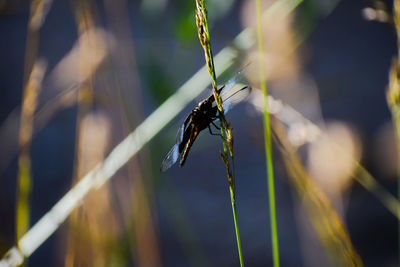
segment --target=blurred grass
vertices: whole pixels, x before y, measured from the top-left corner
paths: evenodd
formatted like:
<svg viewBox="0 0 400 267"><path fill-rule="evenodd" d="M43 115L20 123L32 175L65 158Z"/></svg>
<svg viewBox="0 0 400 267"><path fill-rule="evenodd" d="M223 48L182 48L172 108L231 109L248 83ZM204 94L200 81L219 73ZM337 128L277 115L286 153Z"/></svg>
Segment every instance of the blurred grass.
<svg viewBox="0 0 400 267"><path fill-rule="evenodd" d="M68 242L64 265L68 267L79 265L88 265L91 261L97 266L106 266L109 261L103 247L105 242L113 240L108 233L101 235L100 227L97 222L101 220L104 215L111 211L108 206L107 186L97 193L99 207L91 205L90 195L85 203L71 214L69 220ZM106 146L105 140L88 138L85 132L93 132L93 123L94 117L90 117L89 113L92 107L93 101L93 72L90 72L87 78L89 83L81 85L77 87L76 101L78 109L76 122L76 126L74 174L74 179L73 183L77 183L81 177L95 165L99 161L104 160L104 153ZM87 1L75 1L73 4L76 25L80 36L86 35L91 46L95 46L94 41L88 33L95 29L95 23L92 14L93 6ZM78 75L83 76L81 68L85 65L87 60L83 55L85 52L84 48L80 47L78 53L80 56L75 63L79 69ZM108 129L104 128L99 129L105 133ZM91 151L92 148L98 151ZM111 225L107 225L109 230ZM103 208L99 209L100 204Z"/></svg>
<svg viewBox="0 0 400 267"><path fill-rule="evenodd" d="M20 119L19 138L19 142L20 153L18 159L18 172L16 200L16 218L15 222L16 226L16 239L17 245L20 238L28 231L30 224L30 196L32 185L32 178L30 153L31 141L33 133L34 114L37 106L38 100L42 85L43 78L47 68L47 63L43 60L37 60L39 41L39 30L44 20L47 13L46 8L49 8L50 4L48 0L33 0L30 5L30 10L27 34L25 53L23 85L23 90L22 109Z"/></svg>
<svg viewBox="0 0 400 267"><path fill-rule="evenodd" d="M267 98L268 97L267 84L265 74L264 60L259 60L259 72L261 89L263 94L263 102L264 132L265 152L266 160L267 176L268 186L269 208L270 228L272 248L273 261L274 267L280 267L279 253L278 234L277 224L275 191L274 178L274 174L272 158L271 128L270 121ZM260 0L257 0L256 4L257 20L257 28L258 50L260 55L264 55L263 36L262 32L261 15L261 7Z"/></svg>
<svg viewBox="0 0 400 267"><path fill-rule="evenodd" d="M105 203L112 202L108 205L102 205L108 208L96 212L98 203L94 202L88 204L82 215L77 218L76 225L93 225L92 238L102 253L87 253L93 257L93 262L98 262L97 266L108 266L115 260L113 252L117 247L117 243L121 238L121 232L129 233L126 239L129 251L123 258L128 259L141 266L160 266L157 237L155 233L152 213L154 209L154 205L151 200L152 194L151 189L143 180L143 176L146 176L145 167L140 165L140 161L136 159L129 163L123 174L133 181L128 181L125 188L119 188L117 198L120 203L130 202L130 206L122 208L123 216L117 213L118 209L110 205L118 203L112 200L108 192L110 184L98 192L99 196L105 195ZM130 30L129 18L125 11L127 3L123 0L119 0L112 3L107 3L107 15L110 25L110 31L115 35L118 49L110 48L110 58L112 63L106 71L112 73L113 78L108 84L117 90L112 94L116 95L117 102L121 104L120 125L113 123L121 132L128 132L141 121L141 105L139 87L139 80L134 67L136 63L135 61L133 39L129 34ZM93 20L99 16L91 13L98 9L89 1L84 2L78 1L76 5L76 15L78 28L82 33L91 31L98 23ZM78 95L79 104L78 121L80 121L79 117L83 116L92 109L91 105L94 93L92 87L94 77L89 77L87 85L80 88ZM70 253L65 262L73 266L75 262L90 261L74 242L77 235L79 241L80 230L71 235ZM99 239L97 228L101 229L106 214L110 215L109 219L112 223L112 218L123 218L118 228L111 230L118 226L106 227L111 229L110 235L108 239L109 245L106 240ZM78 148L87 145L88 140L77 139ZM91 168L86 169L75 177L83 177ZM89 221L85 218L92 213L98 214ZM128 193L127 197L119 195ZM100 146L93 143L94 148ZM78 168L80 161L77 157ZM85 231L83 226L80 231ZM110 253L106 250L111 248Z"/></svg>
<svg viewBox="0 0 400 267"><path fill-rule="evenodd" d="M397 143L397 161L398 159L397 168L397 194L399 205L400 203L400 80L399 82L400 76L400 0L394 0L393 9L393 15L397 37L397 60L393 60L392 65L389 72L389 87L387 93L387 98L388 104L392 114L392 119L394 127L396 133ZM400 218L398 224L398 264L400 264ZM400 204L397 210L398 217L400 217Z"/></svg>
<svg viewBox="0 0 400 267"><path fill-rule="evenodd" d="M30 195L32 184L32 177L30 151L33 128L33 119L36 108L44 74L46 70L47 63L42 60L38 60L34 65L26 86L24 92L20 124L19 136L20 154L18 160L18 174L17 193L16 228L16 240L18 240L26 233L29 228L30 216Z"/></svg>
<svg viewBox="0 0 400 267"><path fill-rule="evenodd" d="M339 263L345 262L349 264L353 264L357 266L361 262L358 262L356 253L349 242L349 239L343 225L338 221L338 219L325 200L319 200L320 198L323 199L323 197L319 196L319 193L314 193L318 196L315 198L323 203L323 207L327 207L327 211L315 209L318 212L324 213L323 218L330 222L332 217L332 225L326 226L324 221L322 224L324 226L320 226L321 222L315 222L316 227L322 238L323 243L326 244L329 250L334 255L339 254ZM128 241L128 245L124 244L123 246L132 247L132 252L142 248L139 247L142 245L140 241L144 238L143 236L139 237L134 234L142 230L148 231L146 224L151 223L151 213L154 212L151 203L146 207L147 203L145 201L144 217L142 221L136 216L140 216L141 206L143 199L147 197L141 194L146 191L145 185L140 185L140 179L138 187L133 187L139 191L134 194L138 196L132 200L132 206L137 205L136 211L132 211L132 220L140 220L133 224L140 226L141 227L137 228L131 233L128 230L119 235L114 233L105 233L104 239L103 241L96 239L101 231L102 235L101 227L96 223L99 219L91 219L94 225L94 232L97 232L97 237L94 237L92 246L96 249L103 249L104 253L114 253L113 250L119 245L117 240L122 240L121 235L128 232L130 236L130 234L134 235L131 240ZM91 197L89 195L88 206L88 212L96 213L101 211L95 209L94 207L100 203L107 203L110 196L107 196L107 190L99 191L98 195L101 200L100 200L95 197L91 200L90 199ZM30 165L23 156L23 153L21 153L21 163L20 167L21 177L24 176L23 173L29 173L29 166ZM78 227L80 232L84 235L81 236L89 240L92 238L90 233L86 233L89 235L85 235L88 228L89 230L89 224L86 223L85 225L80 225L82 228ZM182 24L185 24L188 29L185 29L183 35L189 34L190 28L193 32L193 22L190 26L186 25L187 21L194 21L189 16L182 19ZM297 175L297 178L305 179L307 180L308 178L304 176L301 170L301 167L294 164L294 168L296 173L292 175ZM146 250L143 252L139 252L139 256L143 258L140 262L144 263L148 260L153 260ZM78 99L91 102L92 100L91 93L82 93L82 90ZM81 15L81 22L80 27L87 27L90 23L87 19L87 12ZM189 255L193 255L190 257L196 259L202 256L196 255L196 248L190 248L187 253ZM337 233L337 235L342 239L338 241L340 242L329 240L333 237L329 235L333 233ZM339 244L343 243L343 250L347 250L347 252L343 252L348 256L343 256L341 250L337 248L339 242ZM156 87L161 86L164 80L162 79L158 82L155 81L153 86ZM111 214L110 207L109 207L104 210L105 214ZM130 105L126 105L126 113L132 112L130 109ZM28 203L25 207L29 206L29 202L28 198L26 198L22 202ZM314 220L317 216L314 212L310 217ZM108 244L105 249L102 247L101 242L105 242L102 244ZM131 251L125 251L123 256L128 255ZM190 13L193 15L193 12L181 12L186 15ZM21 125L27 125L22 119L21 120ZM311 203L310 206L312 207L316 205L316 203ZM328 227L329 230L325 233L325 228L323 227ZM149 246L151 249L154 244L150 244ZM81 174L77 177L83 176L84 172ZM104 257L107 255L101 255L99 257ZM131 244L137 242L135 246ZM182 218L178 220L185 221ZM27 219L22 219L21 222L22 222ZM314 188L309 191L313 192ZM188 40L192 39L188 36ZM123 80L123 78L119 78L119 80ZM300 185L308 188L308 186ZM29 212L27 217L25 218L29 218ZM179 228L179 224L175 227ZM181 37L182 39L187 38L185 37ZM328 232L328 237L325 236ZM87 256L86 254L81 257ZM121 86L122 89L125 86ZM22 189L25 186L21 186ZM137 241L133 240L137 238ZM92 256L96 256L94 253ZM32 47L35 48L34 44ZM28 63L29 59L26 60ZM149 232L153 235L154 233ZM96 193L92 195L97 195ZM79 226L79 221L77 225ZM164 76L164 78L168 76ZM307 198L311 198L310 196ZM311 202L314 200L310 200ZM288 157L291 158L292 156ZM101 265L100 263L97 264ZM187 234L189 236L191 235Z"/></svg>
<svg viewBox="0 0 400 267"><path fill-rule="evenodd" d="M321 242L325 247L334 266L363 266L361 259L354 248L344 224L335 210L329 200L323 192L310 177L304 168L294 149L288 140L284 129L280 123L276 121L273 125L276 135L276 141L289 175L291 179L291 183L295 188L308 211L308 218L313 226Z"/></svg>

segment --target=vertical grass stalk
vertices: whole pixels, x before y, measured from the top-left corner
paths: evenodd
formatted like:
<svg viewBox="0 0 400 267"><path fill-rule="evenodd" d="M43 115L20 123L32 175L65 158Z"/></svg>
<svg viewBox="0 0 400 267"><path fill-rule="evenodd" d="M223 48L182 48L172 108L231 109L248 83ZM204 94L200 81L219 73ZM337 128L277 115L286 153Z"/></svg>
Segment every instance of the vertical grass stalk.
<svg viewBox="0 0 400 267"><path fill-rule="evenodd" d="M397 186L398 203L400 203L400 86L399 79L400 75L399 71L398 60L393 60L392 65L390 70L389 81L389 86L387 94L387 101L389 105L392 115L392 119L394 127L396 133L397 145L398 160L397 173L398 177ZM400 220L398 220L398 243L400 247ZM398 204L397 208L397 212L398 218L400 215L400 207ZM400 264L400 249L398 252L399 262Z"/></svg>
<svg viewBox="0 0 400 267"><path fill-rule="evenodd" d="M33 130L33 118L37 103L37 99L45 71L48 64L42 60L37 60L39 44L39 32L40 28L44 22L52 2L51 0L34 0L30 2L30 10L26 41L24 70L23 85L23 92L22 107L20 119L19 142L20 154L18 160L18 173L16 195L16 240L18 244L20 238L27 232L30 222L30 205L29 200L31 188L31 169L30 146Z"/></svg>
<svg viewBox="0 0 400 267"><path fill-rule="evenodd" d="M18 177L17 186L16 209L16 240L19 241L22 236L26 233L29 228L30 220L30 205L29 200L31 188L32 175L31 174L31 166L30 149L33 130L33 119L37 104L37 101L45 71L46 71L47 63L42 60L38 60L34 64L26 85L24 89L22 107L20 120L19 139L20 154L18 160Z"/></svg>
<svg viewBox="0 0 400 267"><path fill-rule="evenodd" d="M398 163L397 172L398 177L397 184L397 194L399 204L400 202L400 111L398 105L396 109L396 114L392 113L393 115L392 117L393 123L395 127L397 142ZM398 255L399 265L400 263L400 220L398 220L398 244L399 248ZM400 208L398 205L397 209L397 213L399 217L400 215Z"/></svg>
<svg viewBox="0 0 400 267"><path fill-rule="evenodd" d="M214 62L213 59L207 20L207 12L203 0L196 0L196 23L200 42L204 50L205 54L207 69L212 79L213 94L217 104L219 112L221 134L223 145L223 153L221 153L221 158L224 163L226 168L229 186L232 209L234 220L237 243L240 265L244 267L244 264L241 246L240 234L237 219L235 196L234 168L233 161L234 157L232 129L231 125L226 121L221 98L217 90L217 86ZM229 150L229 157L228 154L228 148Z"/></svg>
<svg viewBox="0 0 400 267"><path fill-rule="evenodd" d="M262 37L261 10L260 0L256 0L257 24L257 31L258 47L260 56L259 67L261 88L263 93L264 99L264 106L263 110L264 118L264 128L265 148L266 158L268 186L269 199L270 217L270 226L272 247L273 259L274 267L279 267L279 248L278 241L277 222L276 213L275 194L274 177L272 159L271 129L268 109L267 98L268 95L266 83L264 63L262 56L264 53Z"/></svg>
<svg viewBox="0 0 400 267"><path fill-rule="evenodd" d="M397 191L398 198L398 202L400 202L400 82L399 84L400 76L400 0L394 0L394 4L393 13L396 31L397 33L398 59L393 61L390 71L389 82L389 86L387 94L387 99L392 115L393 124L396 131L397 142L398 158L398 164L397 168L398 176L398 187ZM400 219L398 222L398 236L399 252L398 250L399 264L400 262ZM397 211L398 216L400 216L400 208L398 208Z"/></svg>

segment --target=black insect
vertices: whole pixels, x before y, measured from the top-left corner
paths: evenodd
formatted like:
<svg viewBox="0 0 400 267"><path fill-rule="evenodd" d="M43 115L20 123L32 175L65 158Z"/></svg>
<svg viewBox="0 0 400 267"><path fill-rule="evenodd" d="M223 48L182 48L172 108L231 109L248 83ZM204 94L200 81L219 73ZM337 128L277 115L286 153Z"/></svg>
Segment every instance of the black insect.
<svg viewBox="0 0 400 267"><path fill-rule="evenodd" d="M214 121L219 118L219 112L213 95L201 101L191 112L187 117L184 122L178 130L176 144L171 149L164 159L159 170L165 171L175 164L180 156L180 166L183 166L188 156L190 149L200 132L206 128L209 129L210 134L215 135L219 135L212 132L210 125L211 123L215 128L220 129L215 125ZM218 89L223 102L224 112L228 112L234 105L244 99L249 94L251 90L250 86L237 83L238 78L242 76L238 74L226 84Z"/></svg>

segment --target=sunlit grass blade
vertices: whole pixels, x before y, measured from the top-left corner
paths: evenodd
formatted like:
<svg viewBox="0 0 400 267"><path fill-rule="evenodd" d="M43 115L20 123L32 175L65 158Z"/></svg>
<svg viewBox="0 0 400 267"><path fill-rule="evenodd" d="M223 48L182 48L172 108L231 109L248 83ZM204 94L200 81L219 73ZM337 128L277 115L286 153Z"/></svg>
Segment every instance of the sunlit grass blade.
<svg viewBox="0 0 400 267"><path fill-rule="evenodd" d="M310 177L304 168L294 149L287 139L285 131L279 121L274 124L274 129L276 133L277 142L293 185L298 193L308 212L310 221L321 242L331 257L330 257L335 266L363 266L361 259L355 250L352 244L348 233L343 223L327 197L323 192Z"/></svg>
<svg viewBox="0 0 400 267"><path fill-rule="evenodd" d="M29 229L30 215L29 199L31 188L31 170L30 145L33 131L34 113L36 109L38 96L41 88L44 75L48 64L42 60L37 60L37 56L39 47L39 30L43 23L51 5L52 1L46 0L37 0L30 3L30 11L26 41L23 83L23 101L20 119L20 125L18 142L20 149L20 154L18 160L17 198L16 201L16 241Z"/></svg>
<svg viewBox="0 0 400 267"><path fill-rule="evenodd" d="M16 215L16 237L18 241L29 229L30 217L30 205L29 200L32 180L31 167L30 149L33 129L34 113L36 109L38 96L42 85L42 81L48 64L44 60L39 60L34 65L30 76L28 80L24 91L23 100L20 123L19 138L20 154L18 160L18 170L17 197L16 204L17 202Z"/></svg>
<svg viewBox="0 0 400 267"><path fill-rule="evenodd" d="M400 83L399 79L400 75L400 46L399 42L400 38L400 0L394 0L393 15L398 40L397 44L398 56L397 60L393 60L393 62L390 70L389 81L389 88L387 94L387 100L392 114L392 118L397 140L397 146L398 162L397 171L398 175L397 184L397 189L398 201L400 204ZM400 219L398 222L398 259L400 264ZM398 216L400 216L400 209L397 209Z"/></svg>
<svg viewBox="0 0 400 267"><path fill-rule="evenodd" d="M270 231L271 235L272 251L274 267L280 266L279 253L278 235L277 222L276 211L275 194L274 175L272 157L271 129L268 107L268 103L267 99L268 95L265 74L264 60L259 60L259 71L260 77L261 89L263 93L264 105L263 113L264 119L264 132L265 150L267 171L268 189L269 200L270 220ZM257 11L257 28L258 50L260 55L264 55L264 51L262 39L261 8L260 0L257 0L256 13Z"/></svg>

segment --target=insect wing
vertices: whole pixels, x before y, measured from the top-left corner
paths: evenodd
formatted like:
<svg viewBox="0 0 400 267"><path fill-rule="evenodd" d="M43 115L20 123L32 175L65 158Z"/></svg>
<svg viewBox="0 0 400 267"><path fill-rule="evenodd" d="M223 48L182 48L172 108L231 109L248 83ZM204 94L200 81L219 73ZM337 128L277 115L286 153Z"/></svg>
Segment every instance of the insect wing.
<svg viewBox="0 0 400 267"><path fill-rule="evenodd" d="M224 85L221 92L221 99L222 97L224 111L227 112L233 108L233 106L240 102L244 99L250 94L251 90L251 89L242 73L243 72L239 72ZM216 105L215 101L214 103L214 107Z"/></svg>
<svg viewBox="0 0 400 267"><path fill-rule="evenodd" d="M179 128L177 133L176 140L179 145L182 142L185 129L185 124L182 124Z"/></svg>
<svg viewBox="0 0 400 267"><path fill-rule="evenodd" d="M164 159L161 165L160 169L163 173L164 172L168 169L174 164L175 164L179 157L179 145L178 143L173 146Z"/></svg>
<svg viewBox="0 0 400 267"><path fill-rule="evenodd" d="M225 112L227 112L232 109L235 105L243 100L249 95L251 91L251 87L247 85L241 84L235 84L232 89L228 92L222 95L223 107Z"/></svg>
<svg viewBox="0 0 400 267"><path fill-rule="evenodd" d="M235 105L241 101L248 96L251 91L251 87L246 84L244 77L240 71L222 87L220 88L221 92L221 96L223 103L224 111L227 112ZM192 126L191 120L193 116L189 115L186 119L184 123L180 126L178 130L176 139L176 143L171 149L165 157L161 165L160 170L163 172L170 168L174 164L175 164L180 156L180 151L179 147L182 146L181 150L183 150L183 146L188 144L192 144L196 138L197 134L192 140L192 136L189 136L191 132L189 128ZM213 108L215 108L216 104L214 100L213 103ZM209 100L213 99L213 96L210 96ZM190 148L190 147L186 151L186 156ZM184 140L187 144L183 144ZM185 160L181 164L182 166ZM185 131L187 135L185 136Z"/></svg>

